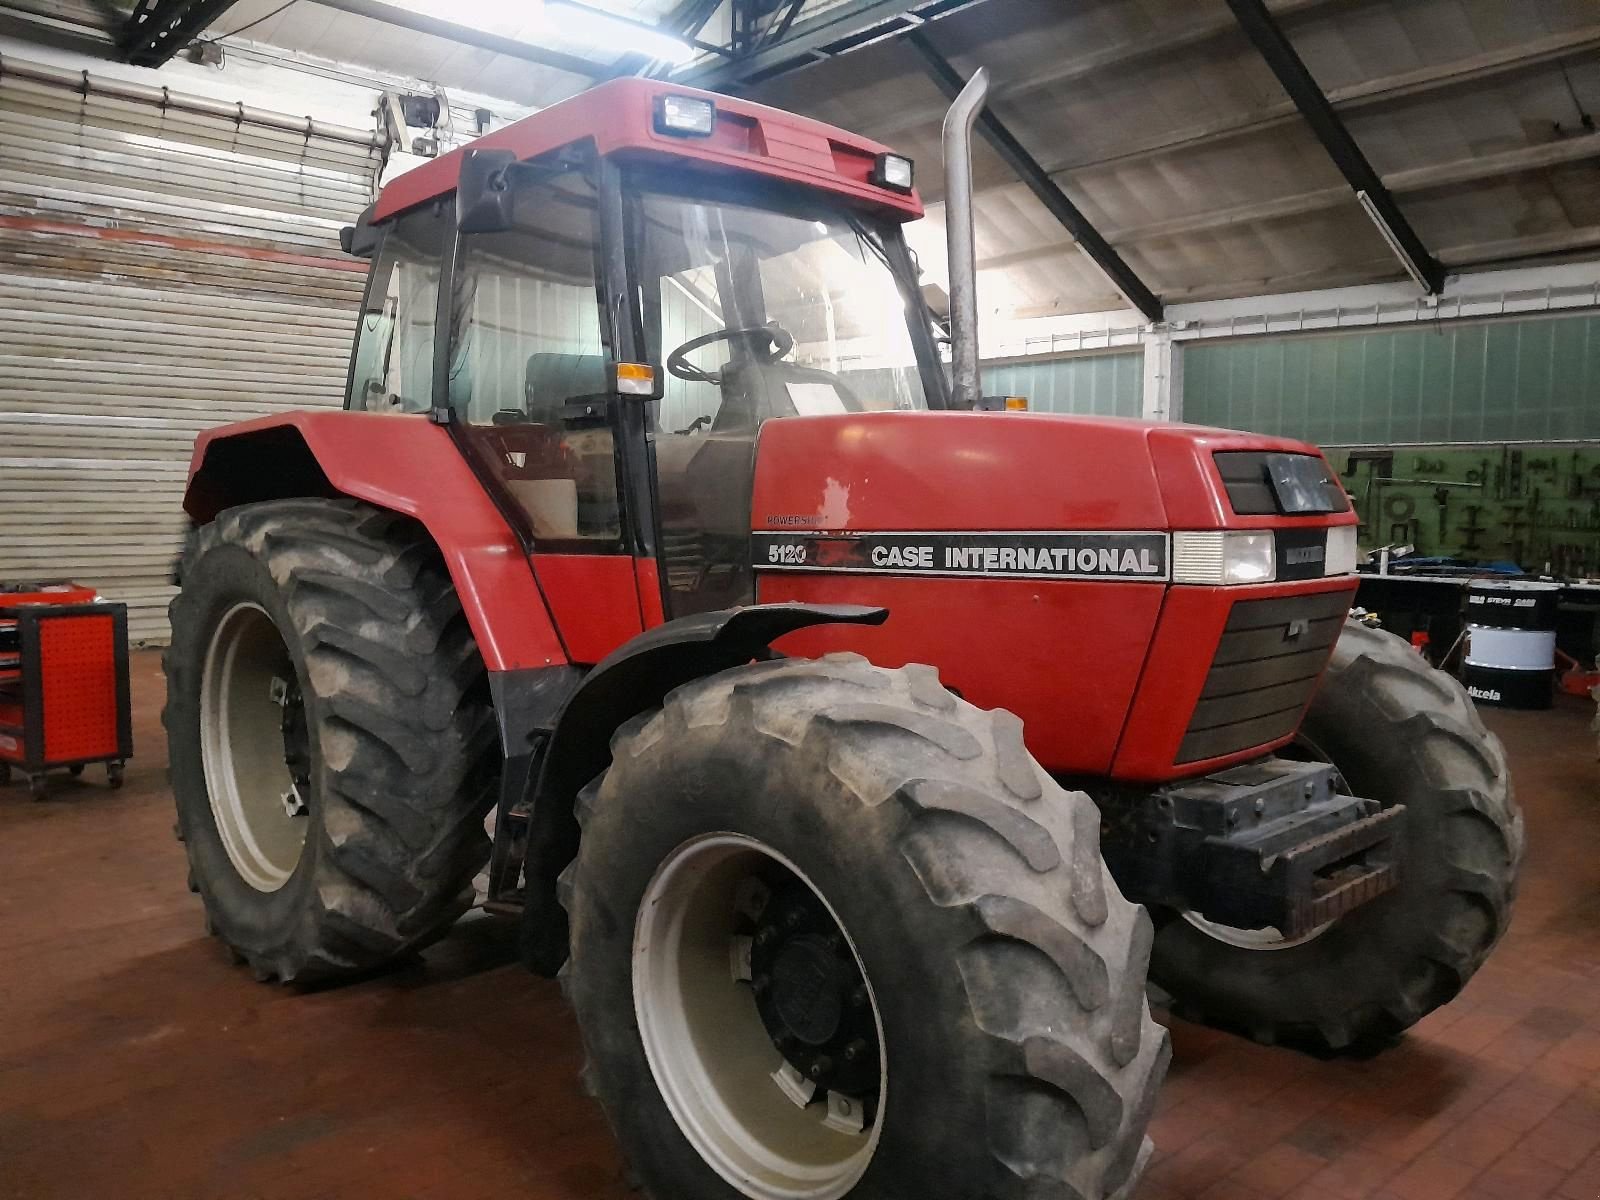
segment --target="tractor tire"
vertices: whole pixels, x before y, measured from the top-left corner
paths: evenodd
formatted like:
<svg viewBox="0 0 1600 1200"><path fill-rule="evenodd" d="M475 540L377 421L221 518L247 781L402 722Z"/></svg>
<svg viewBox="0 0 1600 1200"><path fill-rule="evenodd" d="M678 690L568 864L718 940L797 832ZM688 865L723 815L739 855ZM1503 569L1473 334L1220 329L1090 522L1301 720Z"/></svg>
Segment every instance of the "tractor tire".
<svg viewBox="0 0 1600 1200"><path fill-rule="evenodd" d="M1336 766L1353 794L1408 808L1397 888L1303 939L1287 944L1255 931L1230 931L1171 912L1160 914L1150 977L1171 996L1176 1015L1319 1053L1371 1053L1458 994L1508 928L1525 838L1500 742L1482 723L1463 687L1452 677L1431 667L1400 638L1348 621L1301 730L1305 751Z"/></svg>
<svg viewBox="0 0 1600 1200"><path fill-rule="evenodd" d="M1166 1031L1150 1019L1144 985L1152 929L1144 910L1123 900L1100 859L1098 811L1084 794L1062 790L1028 756L1016 716L974 708L945 689L930 666L882 670L851 654L812 660L783 659L736 668L675 689L660 709L628 721L612 739L613 764L580 795L581 844L559 887L571 924L571 957L561 976L589 1054L584 1083L601 1104L643 1189L656 1199L953 1197L1128 1197L1150 1152L1145 1132L1171 1052Z"/></svg>
<svg viewBox="0 0 1600 1200"><path fill-rule="evenodd" d="M495 791L498 756L485 671L447 571L427 535L410 519L351 501L300 499L240 505L198 530L181 561L181 590L170 606L172 641L164 658L171 779L192 885L204 902L208 929L261 979L310 984L366 973L437 939L474 901L472 881L490 853L483 820Z"/></svg>

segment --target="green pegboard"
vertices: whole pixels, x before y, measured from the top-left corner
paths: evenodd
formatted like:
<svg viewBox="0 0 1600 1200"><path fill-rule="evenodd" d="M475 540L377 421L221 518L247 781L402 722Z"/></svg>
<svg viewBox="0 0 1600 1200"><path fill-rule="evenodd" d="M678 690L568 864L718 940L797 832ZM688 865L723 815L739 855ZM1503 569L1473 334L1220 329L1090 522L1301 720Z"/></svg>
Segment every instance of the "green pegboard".
<svg viewBox="0 0 1600 1200"><path fill-rule="evenodd" d="M1449 556L1478 561L1510 560L1529 570L1583 578L1600 575L1600 446L1551 444L1424 448L1382 447L1330 450L1328 455L1353 497L1362 523L1359 540L1365 550L1388 544L1409 543L1423 556Z"/></svg>

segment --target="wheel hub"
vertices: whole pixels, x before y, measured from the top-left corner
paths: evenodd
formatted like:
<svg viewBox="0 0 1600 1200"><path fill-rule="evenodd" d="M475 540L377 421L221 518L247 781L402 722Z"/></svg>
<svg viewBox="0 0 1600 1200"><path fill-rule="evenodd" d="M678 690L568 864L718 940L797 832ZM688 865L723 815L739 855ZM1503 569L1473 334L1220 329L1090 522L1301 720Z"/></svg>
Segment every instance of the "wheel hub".
<svg viewBox="0 0 1600 1200"><path fill-rule="evenodd" d="M297 679L274 678L270 686L271 697L282 709L281 729L284 763L289 772L291 786L281 797L286 814L291 818L307 815L309 810L306 797L309 793L311 762L309 731L302 694Z"/></svg>
<svg viewBox="0 0 1600 1200"><path fill-rule="evenodd" d="M864 978L841 932L818 898L807 888L783 881L761 881L771 895L758 918L750 953L750 981L760 1016L774 1045L798 1074L817 1086L809 1101L825 1100L833 1091L852 1097L874 1097L878 1089L878 1051L876 1030Z"/></svg>
<svg viewBox="0 0 1600 1200"><path fill-rule="evenodd" d="M782 1029L810 1046L824 1046L837 1033L844 1006L843 992L849 984L833 951L821 936L808 935L790 941L780 952L771 969L771 1009Z"/></svg>

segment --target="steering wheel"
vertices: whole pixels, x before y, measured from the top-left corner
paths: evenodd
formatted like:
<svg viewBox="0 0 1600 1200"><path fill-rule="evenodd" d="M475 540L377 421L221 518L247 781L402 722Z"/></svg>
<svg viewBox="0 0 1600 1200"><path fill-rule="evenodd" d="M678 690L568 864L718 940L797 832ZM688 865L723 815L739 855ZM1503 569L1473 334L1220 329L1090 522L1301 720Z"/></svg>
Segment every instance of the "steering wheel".
<svg viewBox="0 0 1600 1200"><path fill-rule="evenodd" d="M667 360L667 368L673 376L688 381L720 385L723 378L721 372L701 369L687 360L686 353L720 341L725 341L740 337L765 338L769 344L766 352L758 356L767 363L781 361L794 347L793 337L773 320L763 326L740 328L726 328L688 340L672 351Z"/></svg>

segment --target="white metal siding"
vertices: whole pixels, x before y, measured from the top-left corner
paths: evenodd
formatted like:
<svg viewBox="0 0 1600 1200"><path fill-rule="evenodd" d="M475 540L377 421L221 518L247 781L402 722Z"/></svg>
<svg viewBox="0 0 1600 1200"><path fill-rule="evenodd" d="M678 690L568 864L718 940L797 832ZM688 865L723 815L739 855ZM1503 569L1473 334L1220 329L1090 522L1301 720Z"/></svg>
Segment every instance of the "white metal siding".
<svg viewBox="0 0 1600 1200"><path fill-rule="evenodd" d="M224 117L215 101L146 95L126 84L65 85L52 71L6 59L0 71L0 580L72 577L130 605L130 633L136 640L165 641L169 573L184 522L180 501L192 441L203 427L297 407L339 405L363 276L338 249L338 233L372 198L381 155L365 134L301 125L246 109Z"/></svg>

